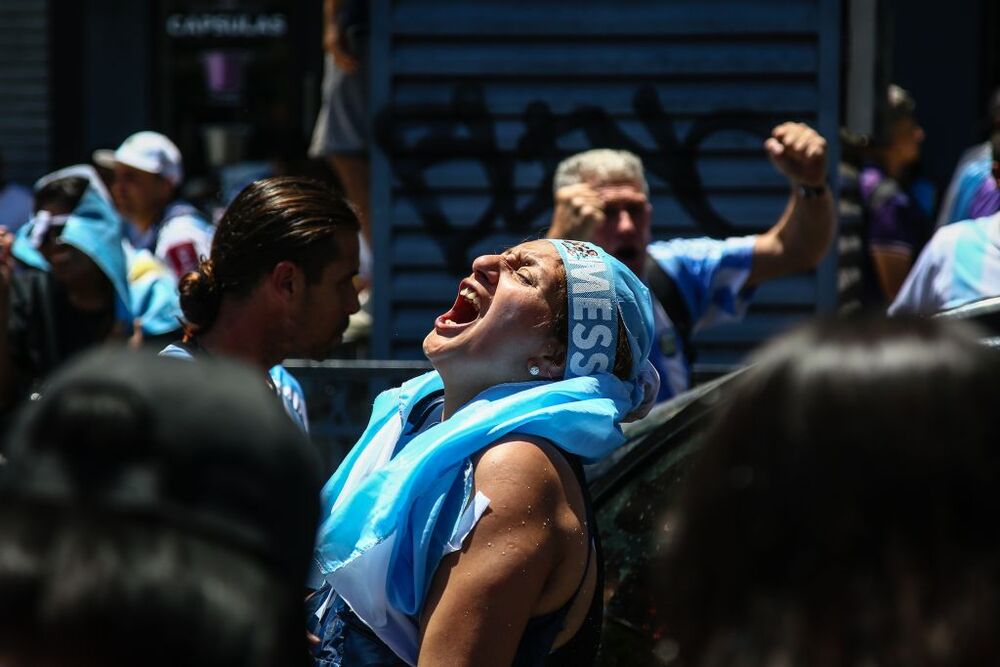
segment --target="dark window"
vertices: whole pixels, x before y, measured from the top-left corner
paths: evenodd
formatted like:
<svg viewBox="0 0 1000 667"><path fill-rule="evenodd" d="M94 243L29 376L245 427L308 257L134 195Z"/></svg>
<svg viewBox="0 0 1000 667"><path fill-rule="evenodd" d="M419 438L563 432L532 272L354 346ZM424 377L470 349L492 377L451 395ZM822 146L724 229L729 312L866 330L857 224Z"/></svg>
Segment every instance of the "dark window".
<svg viewBox="0 0 1000 667"><path fill-rule="evenodd" d="M667 665L677 653L657 624L654 594L656 573L654 562L665 533L666 518L680 491L683 478L701 442L701 436L724 388L733 375L697 388L658 408L628 433L630 441L590 478L605 559L605 612L600 665L638 667Z"/></svg>

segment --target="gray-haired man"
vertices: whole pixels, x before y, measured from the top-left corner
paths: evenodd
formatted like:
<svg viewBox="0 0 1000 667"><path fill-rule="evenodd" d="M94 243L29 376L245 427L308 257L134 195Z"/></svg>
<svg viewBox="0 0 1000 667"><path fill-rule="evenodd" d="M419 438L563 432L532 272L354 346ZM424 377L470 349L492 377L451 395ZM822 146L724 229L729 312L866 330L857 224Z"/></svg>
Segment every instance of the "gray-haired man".
<svg viewBox="0 0 1000 667"><path fill-rule="evenodd" d="M788 179L791 190L787 205L775 224L763 234L725 239L697 238L652 242L649 190L640 158L626 151L598 149L571 156L559 165L554 180L555 210L548 237L593 241L625 263L650 285L656 309L658 345L650 356L662 378L659 400L665 400L689 387L691 367L691 335L711 325L740 318L745 312L756 284L815 267L828 250L835 226L833 201L827 186L826 141L816 131L801 123L785 123L776 127L763 146L776 169Z"/></svg>

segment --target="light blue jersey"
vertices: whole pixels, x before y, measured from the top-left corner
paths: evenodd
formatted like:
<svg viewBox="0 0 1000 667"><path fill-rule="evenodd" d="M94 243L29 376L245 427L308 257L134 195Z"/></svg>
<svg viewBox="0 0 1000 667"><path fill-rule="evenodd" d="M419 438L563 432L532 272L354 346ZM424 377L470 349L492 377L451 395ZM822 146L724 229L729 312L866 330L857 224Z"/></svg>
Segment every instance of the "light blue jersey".
<svg viewBox="0 0 1000 667"><path fill-rule="evenodd" d="M718 324L739 320L744 316L754 291L744 288L752 267L753 253L756 235L719 240L706 237L655 242L648 247L648 253L673 281L683 297L692 325L693 333ZM656 338L650 358L662 378L658 401L667 400L689 388L691 371L686 358L683 341L661 304L654 297L654 307L656 322Z"/></svg>
<svg viewBox="0 0 1000 667"><path fill-rule="evenodd" d="M189 271L197 270L201 259L210 256L212 240L214 235L214 226L192 205L178 200L168 205L163 214L162 219L144 232L139 232L132 225L128 228L130 240L137 250L148 250L173 271L178 280Z"/></svg>
<svg viewBox="0 0 1000 667"><path fill-rule="evenodd" d="M971 203L977 189L986 178L991 178L992 150L990 142L986 141L964 151L959 161L942 203L935 227L941 227L945 225L972 218L968 213L971 209Z"/></svg>
<svg viewBox="0 0 1000 667"><path fill-rule="evenodd" d="M310 432L304 392L300 384L289 371L279 364L270 369L269 376L276 392L281 399L284 407L290 418L306 433ZM160 356L191 360L196 357L191 350L183 344L172 343L159 352Z"/></svg>
<svg viewBox="0 0 1000 667"><path fill-rule="evenodd" d="M928 315L988 297L1000 295L1000 213L988 217L954 223L940 228L921 253L889 310L889 315L904 314Z"/></svg>
<svg viewBox="0 0 1000 667"><path fill-rule="evenodd" d="M282 401L286 411L305 433L309 433L309 423L304 392L300 383L289 371L279 364L270 369L269 375L274 386Z"/></svg>

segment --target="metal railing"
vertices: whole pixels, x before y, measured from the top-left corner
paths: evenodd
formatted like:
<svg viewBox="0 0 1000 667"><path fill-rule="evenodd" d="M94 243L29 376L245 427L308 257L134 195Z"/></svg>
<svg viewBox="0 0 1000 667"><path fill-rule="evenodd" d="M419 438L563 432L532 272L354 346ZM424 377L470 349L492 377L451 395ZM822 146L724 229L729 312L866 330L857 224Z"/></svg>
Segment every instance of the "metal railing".
<svg viewBox="0 0 1000 667"><path fill-rule="evenodd" d="M332 470L346 454L364 430L370 416L372 403L378 394L432 368L428 361L366 360L331 359L319 362L304 360L288 360L283 364L300 382L306 395L311 437L318 448L328 471Z"/></svg>
<svg viewBox="0 0 1000 667"><path fill-rule="evenodd" d="M300 382L306 395L311 437L323 457L326 468L331 471L338 464L361 435L370 417L372 403L379 393L432 369L429 361L331 359L319 362L304 360L288 360L283 364ZM733 370L732 366L699 364L695 366L694 379L696 383L705 382Z"/></svg>

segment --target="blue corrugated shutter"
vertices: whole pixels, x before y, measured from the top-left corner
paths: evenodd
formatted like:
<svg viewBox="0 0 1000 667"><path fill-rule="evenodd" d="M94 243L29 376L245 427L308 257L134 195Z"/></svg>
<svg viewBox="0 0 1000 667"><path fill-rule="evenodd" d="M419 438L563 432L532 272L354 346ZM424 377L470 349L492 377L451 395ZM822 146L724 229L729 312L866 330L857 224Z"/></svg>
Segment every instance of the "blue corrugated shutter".
<svg viewBox="0 0 1000 667"><path fill-rule="evenodd" d="M47 170L49 158L49 117L48 98L49 72L47 6L46 0L1 0L0 5L0 104L0 149L7 165L7 175L11 180L29 184Z"/></svg>
<svg viewBox="0 0 1000 667"><path fill-rule="evenodd" d="M835 144L837 129L840 12L838 1L702 0L601 3L549 1L520 4L493 0L461 3L444 0L375 0L372 5L373 217L377 258L374 354L409 359L420 355L420 343L436 316L451 304L458 281L477 254L519 241L547 227L551 211L551 176L560 158L594 146L630 148L646 162L654 209L654 237L747 234L767 229L781 213L788 189L763 156L761 145L770 126L791 118L815 125ZM835 304L834 263L828 260L815 275L798 276L762 287L745 322L707 331L698 337L701 363L733 363L751 346L803 316Z"/></svg>

